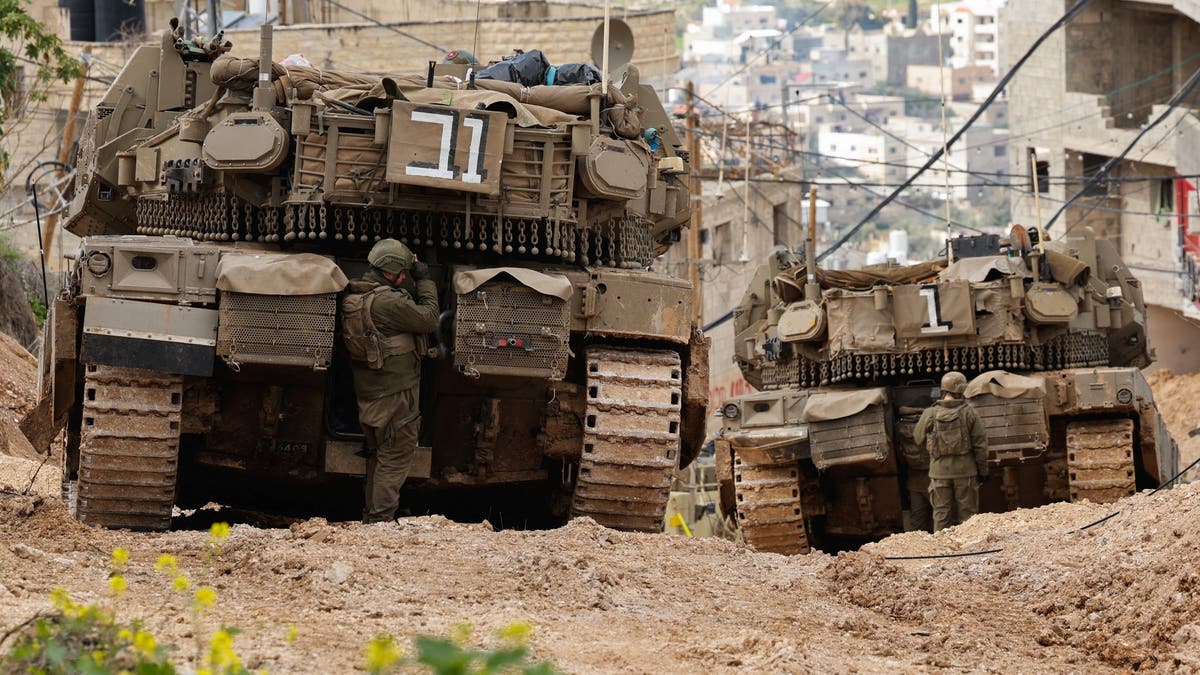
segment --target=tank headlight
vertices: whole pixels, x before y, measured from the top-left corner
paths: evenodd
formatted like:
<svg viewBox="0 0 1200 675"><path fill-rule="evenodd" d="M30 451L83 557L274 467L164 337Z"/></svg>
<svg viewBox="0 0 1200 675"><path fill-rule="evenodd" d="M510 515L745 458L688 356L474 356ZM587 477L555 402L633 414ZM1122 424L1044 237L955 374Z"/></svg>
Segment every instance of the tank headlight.
<svg viewBox="0 0 1200 675"><path fill-rule="evenodd" d="M111 269L111 259L106 253L100 252L96 252L87 257L86 263L87 269L95 276L99 277L104 275Z"/></svg>
<svg viewBox="0 0 1200 675"><path fill-rule="evenodd" d="M723 416L729 419L737 419L740 415L740 409L738 405L734 403L727 403L722 409Z"/></svg>
<svg viewBox="0 0 1200 675"><path fill-rule="evenodd" d="M1122 404L1129 404L1133 399L1133 392L1127 388L1122 388L1117 391L1116 397L1118 402Z"/></svg>

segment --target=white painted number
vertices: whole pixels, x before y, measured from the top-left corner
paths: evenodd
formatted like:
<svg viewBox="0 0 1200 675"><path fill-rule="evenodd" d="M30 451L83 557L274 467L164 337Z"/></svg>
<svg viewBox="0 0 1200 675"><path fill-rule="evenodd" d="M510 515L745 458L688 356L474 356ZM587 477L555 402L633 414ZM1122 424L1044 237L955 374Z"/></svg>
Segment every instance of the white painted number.
<svg viewBox="0 0 1200 675"><path fill-rule="evenodd" d="M471 130L472 134L469 148L468 169L461 177L464 182L476 184L481 183L483 177L479 172L481 142L485 131L485 120L475 117L469 117L463 121L463 125Z"/></svg>
<svg viewBox="0 0 1200 675"><path fill-rule="evenodd" d="M940 311L939 300L936 289L931 287L920 289L919 294L926 299L928 314L928 323L921 328L921 334L935 334L948 333L952 324L948 322L943 324L940 316Z"/></svg>
<svg viewBox="0 0 1200 675"><path fill-rule="evenodd" d="M442 127L441 132L438 159L437 164L416 161L408 163L405 169L406 175L449 180L461 179L464 183L481 184L487 177L487 172L481 169L481 164L486 153L486 139L488 128L488 117L471 113L463 116L456 109L444 112L426 110L412 110L411 119L415 122L438 124ZM467 168L464 172L454 163L458 138L457 130L461 119L461 125L470 130L471 136L468 152Z"/></svg>

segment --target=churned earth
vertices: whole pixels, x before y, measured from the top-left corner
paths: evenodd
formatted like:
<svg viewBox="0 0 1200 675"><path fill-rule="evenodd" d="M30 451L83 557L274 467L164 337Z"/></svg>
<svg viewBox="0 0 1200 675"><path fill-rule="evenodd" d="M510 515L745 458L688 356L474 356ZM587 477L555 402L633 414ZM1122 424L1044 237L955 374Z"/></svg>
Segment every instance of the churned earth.
<svg viewBox="0 0 1200 675"><path fill-rule="evenodd" d="M613 532L584 519L552 531L499 531L428 516L369 526L311 520L272 530L237 524L218 554L209 551L204 530L148 534L91 529L73 521L58 500L58 463L23 456L10 441L8 456L0 454L0 633L48 607L51 590L64 587L77 601L109 603L110 552L117 546L129 550L128 589L115 603L121 619L141 618L160 640L178 645L178 659L187 666L197 638L190 597L172 590L170 577L153 570L158 556L170 553L193 582L214 587L218 600L199 622L201 639L223 624L241 628L235 643L249 667L282 672L347 672L362 666L364 644L374 635L446 634L462 623L472 623L477 644L487 645L497 630L519 620L534 625L533 654L568 672L915 672L951 669L996 672L1200 671L1200 484L1136 495L1113 505L1061 504L1003 514L985 514L937 535L912 533L895 536L852 553L789 557L755 552L736 542ZM2 345L0 365L0 418L28 407L35 384L29 359ZM888 559L997 550L984 555L908 560ZM1080 528L1116 511L1115 516L1091 528Z"/></svg>

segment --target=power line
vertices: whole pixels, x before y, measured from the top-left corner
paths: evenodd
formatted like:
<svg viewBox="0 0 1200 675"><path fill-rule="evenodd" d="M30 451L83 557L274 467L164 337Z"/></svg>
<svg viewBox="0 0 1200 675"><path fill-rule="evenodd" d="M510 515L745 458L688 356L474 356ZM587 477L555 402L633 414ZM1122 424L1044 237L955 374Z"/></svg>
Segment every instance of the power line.
<svg viewBox="0 0 1200 675"><path fill-rule="evenodd" d="M779 47L785 39L817 17L833 4L835 0L828 0L819 8L807 16L803 21L799 22L782 35L775 39L772 44L765 49L761 50L754 58L747 60L743 66L728 76L708 93L711 93L719 89L735 77L748 69L756 62L770 51Z"/></svg>

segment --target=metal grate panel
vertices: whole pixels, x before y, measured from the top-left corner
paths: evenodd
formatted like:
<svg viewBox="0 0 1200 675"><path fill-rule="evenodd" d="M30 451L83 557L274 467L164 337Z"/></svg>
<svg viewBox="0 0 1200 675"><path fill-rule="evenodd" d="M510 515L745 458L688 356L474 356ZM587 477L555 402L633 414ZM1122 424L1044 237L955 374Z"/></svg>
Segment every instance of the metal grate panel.
<svg viewBox="0 0 1200 675"><path fill-rule="evenodd" d="M223 292L220 301L217 353L230 365L248 363L304 366L319 370L329 367L333 347L336 313L336 294L282 296Z"/></svg>
<svg viewBox="0 0 1200 675"><path fill-rule="evenodd" d="M560 380L565 373L569 351L569 315L567 303L558 298L544 295L519 283L493 280L468 293L459 295L455 324L455 366L469 375L486 374L516 375Z"/></svg>

